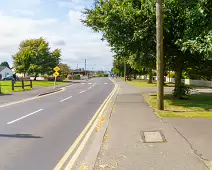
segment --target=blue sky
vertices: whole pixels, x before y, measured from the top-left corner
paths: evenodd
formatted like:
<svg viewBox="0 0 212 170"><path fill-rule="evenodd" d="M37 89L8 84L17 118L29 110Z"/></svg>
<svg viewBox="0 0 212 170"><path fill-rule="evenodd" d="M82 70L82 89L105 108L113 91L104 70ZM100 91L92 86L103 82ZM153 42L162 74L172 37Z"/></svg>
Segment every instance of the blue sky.
<svg viewBox="0 0 212 170"><path fill-rule="evenodd" d="M106 43L101 41L101 35L94 33L90 28L86 28L80 21L82 17L81 11L86 7L90 7L93 3L93 0L5 0L0 0L1 5L0 8L0 21L1 25L0 30L0 36L1 40L0 45L0 61L7 61L12 65L12 60L11 56L17 52L19 43L23 40L31 38L38 38L42 36L49 42L52 49L59 48L62 50L62 62L69 64L72 68L76 68L78 63L78 67L84 67L84 60L86 57L88 64L88 69L100 69L109 70L112 65L112 54Z"/></svg>

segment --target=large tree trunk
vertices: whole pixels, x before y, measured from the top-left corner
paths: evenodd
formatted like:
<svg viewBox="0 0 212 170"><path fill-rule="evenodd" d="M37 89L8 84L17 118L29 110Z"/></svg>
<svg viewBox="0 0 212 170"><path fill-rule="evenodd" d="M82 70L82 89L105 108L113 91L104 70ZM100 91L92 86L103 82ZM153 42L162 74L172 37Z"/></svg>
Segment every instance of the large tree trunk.
<svg viewBox="0 0 212 170"><path fill-rule="evenodd" d="M34 82L35 81L38 75L38 73L36 73L34 78Z"/></svg>
<svg viewBox="0 0 212 170"><path fill-rule="evenodd" d="M132 81L132 76L130 72L129 75L129 81Z"/></svg>
<svg viewBox="0 0 212 170"><path fill-rule="evenodd" d="M149 79L148 83L152 83L153 76L152 71L152 69L149 69Z"/></svg>
<svg viewBox="0 0 212 170"><path fill-rule="evenodd" d="M134 79L136 80L136 75L134 75Z"/></svg>
<svg viewBox="0 0 212 170"><path fill-rule="evenodd" d="M175 76L175 89L181 85L182 73L182 69L183 71L182 67L178 67L180 68L176 69Z"/></svg>

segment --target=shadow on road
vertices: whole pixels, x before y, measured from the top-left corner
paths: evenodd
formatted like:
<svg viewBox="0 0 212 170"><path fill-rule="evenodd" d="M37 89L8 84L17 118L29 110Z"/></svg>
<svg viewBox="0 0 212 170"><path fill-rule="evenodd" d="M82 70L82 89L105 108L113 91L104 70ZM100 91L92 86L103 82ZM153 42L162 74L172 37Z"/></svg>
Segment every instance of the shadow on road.
<svg viewBox="0 0 212 170"><path fill-rule="evenodd" d="M34 136L31 134L0 134L0 139L1 137L10 138L43 138L39 136Z"/></svg>

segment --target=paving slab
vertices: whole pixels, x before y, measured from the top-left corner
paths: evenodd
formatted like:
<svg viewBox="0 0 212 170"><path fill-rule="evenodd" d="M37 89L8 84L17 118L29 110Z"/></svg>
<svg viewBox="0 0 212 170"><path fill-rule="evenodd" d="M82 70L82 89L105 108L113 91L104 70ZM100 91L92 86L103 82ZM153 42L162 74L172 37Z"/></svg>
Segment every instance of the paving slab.
<svg viewBox="0 0 212 170"><path fill-rule="evenodd" d="M183 118L178 118L174 119L165 119L163 120L172 124L174 128L176 128L185 139L189 142L191 146L200 157L208 161L212 161L212 147L211 143L212 139L212 119L194 118L189 119Z"/></svg>
<svg viewBox="0 0 212 170"><path fill-rule="evenodd" d="M205 170L209 168L207 167L189 144L186 139L181 136L179 132L175 130L170 123L166 123L155 115L153 110L148 105L140 93L141 91L121 81L115 81L121 86L115 103L115 107L106 133L107 138L104 140L96 162L95 170L115 169L120 170L169 170ZM140 134L141 131L161 131L166 139L166 142L152 143L144 143Z"/></svg>

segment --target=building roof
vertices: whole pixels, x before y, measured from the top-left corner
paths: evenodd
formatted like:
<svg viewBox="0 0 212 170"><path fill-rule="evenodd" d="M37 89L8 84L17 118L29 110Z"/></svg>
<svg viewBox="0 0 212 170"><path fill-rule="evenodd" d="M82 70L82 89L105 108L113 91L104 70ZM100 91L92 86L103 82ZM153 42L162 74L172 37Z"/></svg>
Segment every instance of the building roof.
<svg viewBox="0 0 212 170"><path fill-rule="evenodd" d="M0 66L0 72L6 68L6 66Z"/></svg>

